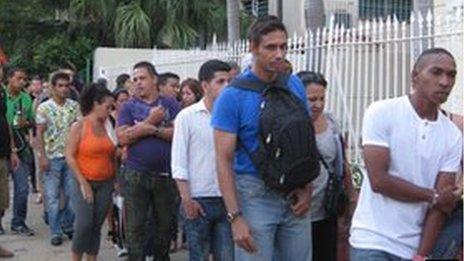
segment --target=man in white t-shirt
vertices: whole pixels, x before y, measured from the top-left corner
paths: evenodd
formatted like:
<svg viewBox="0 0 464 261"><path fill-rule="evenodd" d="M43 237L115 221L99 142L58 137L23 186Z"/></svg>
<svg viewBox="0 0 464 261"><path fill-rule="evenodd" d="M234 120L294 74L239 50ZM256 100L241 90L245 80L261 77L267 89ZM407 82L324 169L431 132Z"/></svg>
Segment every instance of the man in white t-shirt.
<svg viewBox="0 0 464 261"><path fill-rule="evenodd" d="M431 251L446 214L453 209L456 199L453 194L455 174L459 168L463 145L459 130L449 119L440 112L439 107L446 100L454 85L456 74L456 66L453 56L445 49L435 48L424 51L418 58L411 75L413 92L409 95L373 103L365 113L362 134L362 141L367 174L361 188L358 205L353 217L350 240L352 261L387 260L425 260L425 256Z"/></svg>
<svg viewBox="0 0 464 261"><path fill-rule="evenodd" d="M214 260L230 261L234 260L234 245L231 228L227 218L227 213L219 187L216 166L213 129L210 124L213 105L215 100L224 87L228 84L230 77L229 73L230 67L227 63L217 60L209 60L200 67L199 74L199 79L205 95L203 99L181 111L176 117L173 138L171 163L173 177L176 181L181 197L183 214L185 218L185 228L189 249L189 260L208 260L210 249Z"/></svg>

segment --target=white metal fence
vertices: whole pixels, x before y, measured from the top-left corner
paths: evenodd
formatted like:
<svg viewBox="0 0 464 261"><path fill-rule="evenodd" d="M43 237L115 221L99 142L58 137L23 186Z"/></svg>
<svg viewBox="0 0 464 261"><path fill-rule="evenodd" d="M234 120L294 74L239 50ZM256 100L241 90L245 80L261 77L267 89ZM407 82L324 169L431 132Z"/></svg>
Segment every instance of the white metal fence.
<svg viewBox="0 0 464 261"><path fill-rule="evenodd" d="M292 63L294 72L309 70L323 73L329 82L326 109L334 113L346 135L349 149L348 153L353 163L361 163L360 133L363 114L368 105L376 100L400 96L410 92L410 73L414 60L423 50L433 47L443 47L450 51L455 57L458 67L458 76L455 89L444 107L454 112L463 113L463 84L462 75L464 63L463 12L462 8L457 8L453 12L434 17L430 11L424 16L420 14L412 14L409 22L400 22L391 17L384 21L377 20L360 22L357 27L348 29L335 25L312 32L308 31L302 36L294 36L288 39L288 50L287 59ZM181 78L197 76L198 70L202 63L211 58L216 58L228 61L235 61L240 64L249 51L246 40L233 43L214 43L206 50L153 50L153 62L159 71L171 71L179 74Z"/></svg>

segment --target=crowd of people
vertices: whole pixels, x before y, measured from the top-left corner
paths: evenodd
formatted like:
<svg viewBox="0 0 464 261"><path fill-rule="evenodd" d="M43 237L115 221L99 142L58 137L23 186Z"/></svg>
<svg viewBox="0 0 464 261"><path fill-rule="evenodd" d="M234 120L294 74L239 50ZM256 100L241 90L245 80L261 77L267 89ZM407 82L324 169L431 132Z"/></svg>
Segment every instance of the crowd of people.
<svg viewBox="0 0 464 261"><path fill-rule="evenodd" d="M110 92L104 79L83 87L76 74L76 68L69 64L52 73L46 83L39 77L28 78L25 69L15 67L1 68L0 79L5 78L0 93L0 217L10 205L8 179L13 179L11 232L25 236L34 236L34 229L26 225L29 190L37 194L36 203L43 205L44 221L49 226L50 244L58 247L67 238L72 241L71 260L97 260L103 223L107 220L109 235L118 248L120 256L127 255L128 260L140 261L149 256L156 260L169 260L170 252L178 249L180 244L189 250L189 260L354 260L425 260L429 258L458 258L462 253L462 116L446 112L440 108L452 90L457 72L454 56L445 49L435 48L424 51L417 59L411 74L411 94L375 102L365 112L362 134L363 153L366 171L360 191L354 189L345 149L345 134L341 132L336 118L324 108L328 82L321 73L305 71L292 74L291 65L285 58L287 47L287 30L277 18L270 16L257 20L249 29L248 38L253 59L242 69L234 62L211 59L200 66L197 78L182 79L172 72L159 73L151 62L140 61L133 66L132 75L122 74L116 78L116 88ZM0 246L0 257L12 257L13 253ZM349 255L340 250L340 244L350 245ZM0 235L5 233L0 220Z"/></svg>

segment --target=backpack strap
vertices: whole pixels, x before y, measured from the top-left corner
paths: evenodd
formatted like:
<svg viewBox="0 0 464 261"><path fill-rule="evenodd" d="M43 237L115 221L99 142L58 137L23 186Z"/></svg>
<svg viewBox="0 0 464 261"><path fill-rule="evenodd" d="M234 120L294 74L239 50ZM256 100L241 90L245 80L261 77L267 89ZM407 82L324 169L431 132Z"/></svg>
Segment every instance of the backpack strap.
<svg viewBox="0 0 464 261"><path fill-rule="evenodd" d="M268 83L263 82L259 80L254 80L246 79L243 77L238 77L232 80L233 81L229 83L229 87L230 86L242 89L254 91L260 93L262 93L270 87L276 87L287 91L289 90L288 85L289 74L278 74L278 75L275 81Z"/></svg>
<svg viewBox="0 0 464 261"><path fill-rule="evenodd" d="M265 90L267 86L262 83L263 82L250 80L243 78L235 78L230 84L229 82L229 86L242 89L249 90L256 92L261 93Z"/></svg>
<svg viewBox="0 0 464 261"><path fill-rule="evenodd" d="M326 118L329 123L330 127L334 133L334 138L337 145L337 150L339 150L339 154L336 159L341 160L342 162L342 167L338 166L339 169L340 167L341 174L340 172L340 176L342 179L345 175L345 164L346 160L345 143L343 136L339 128L339 126L332 113L325 113Z"/></svg>
<svg viewBox="0 0 464 261"><path fill-rule="evenodd" d="M330 175L332 175L332 173L331 173L328 165L326 161L324 160L322 155L319 155L320 161L329 174Z"/></svg>

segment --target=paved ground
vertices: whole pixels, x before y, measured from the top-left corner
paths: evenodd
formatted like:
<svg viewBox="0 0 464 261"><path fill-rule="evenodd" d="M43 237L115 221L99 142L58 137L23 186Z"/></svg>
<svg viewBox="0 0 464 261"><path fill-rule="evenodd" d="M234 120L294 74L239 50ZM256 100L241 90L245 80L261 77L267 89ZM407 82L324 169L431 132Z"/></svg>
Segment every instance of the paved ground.
<svg viewBox="0 0 464 261"><path fill-rule="evenodd" d="M6 235L0 236L0 245L1 245L15 253L15 258L8 260L35 261L57 261L70 260L70 241L66 240L62 246L56 247L50 245L48 234L48 226L45 225L41 216L42 212L42 206L34 204L35 194L31 194L29 202L28 225L36 231L36 235L33 237L28 237L13 235L9 229L11 217L11 207L7 212L3 220L3 225L6 231ZM115 248L107 241L103 237L99 256L99 260L127 260L124 258L117 258ZM186 250L171 254L171 260L176 261L187 260L188 255ZM106 235L106 223L103 230L102 235Z"/></svg>

